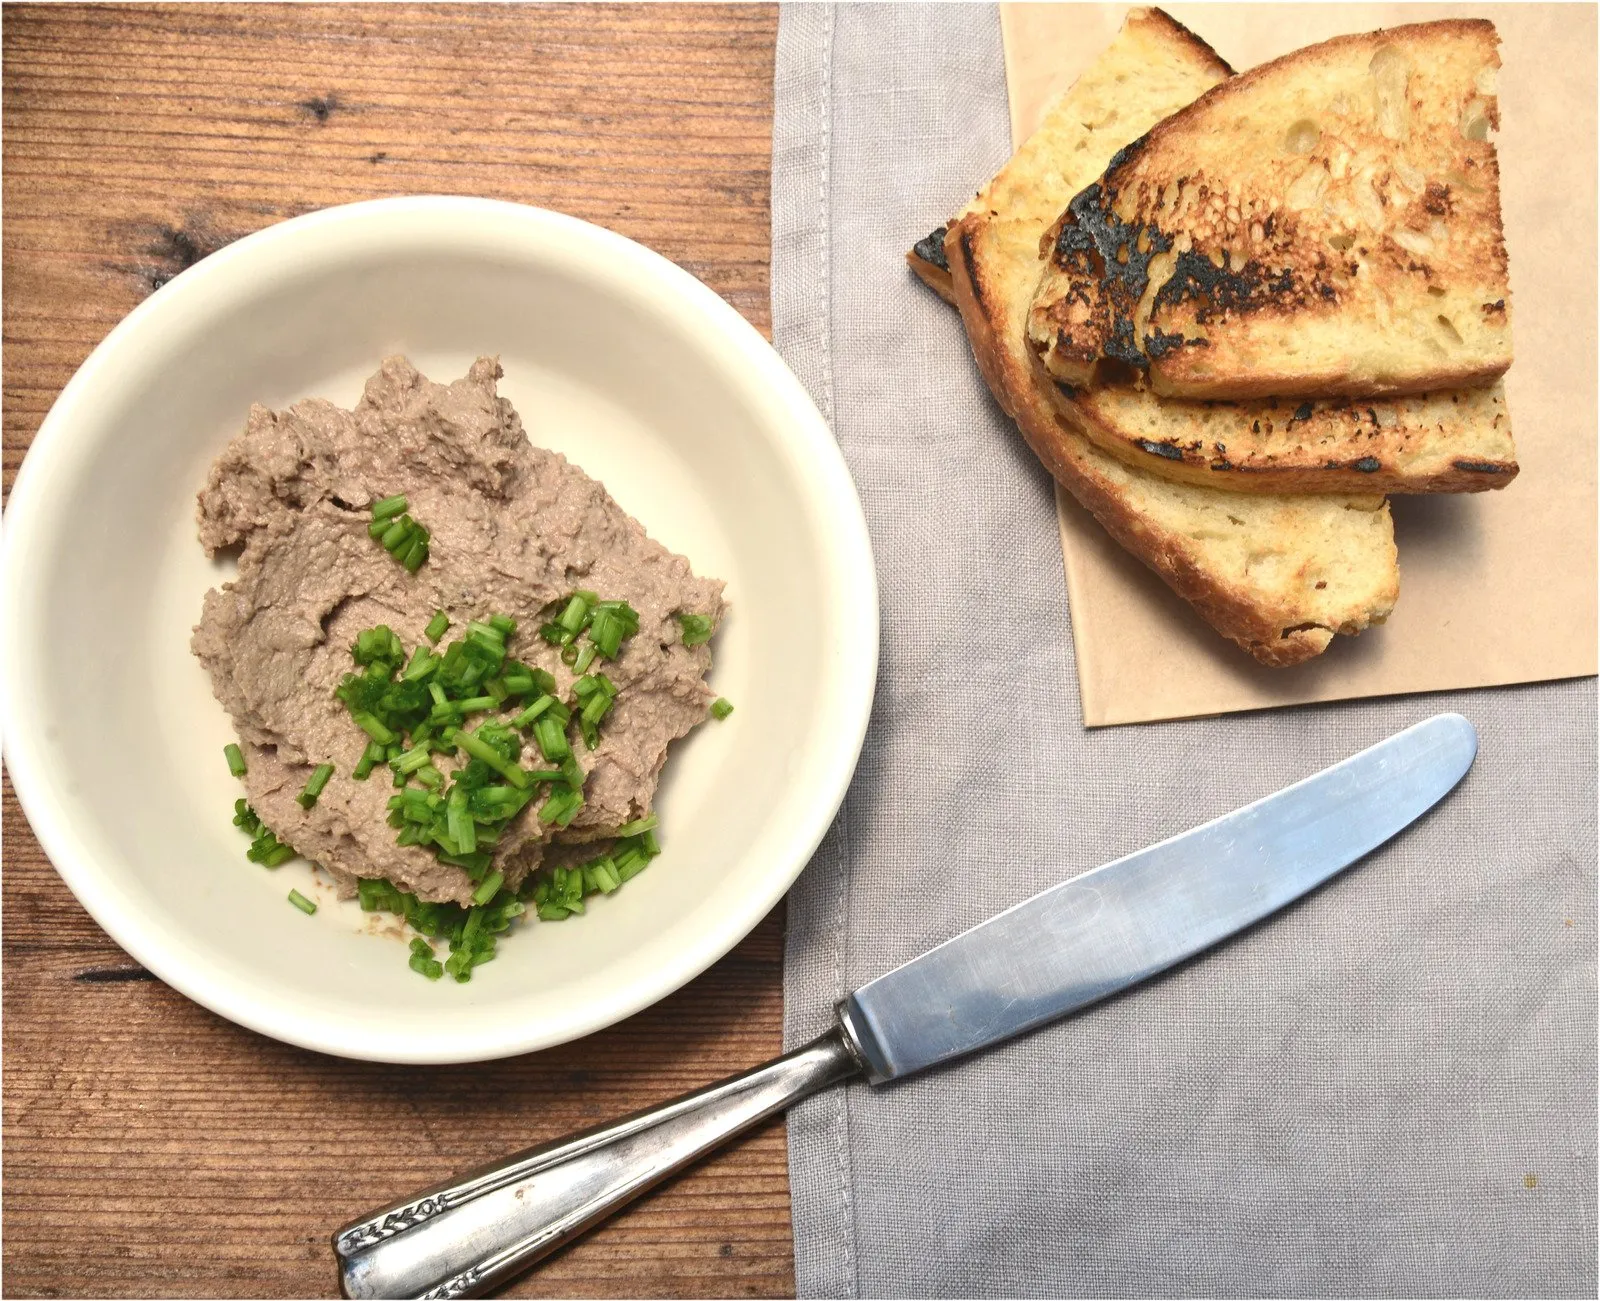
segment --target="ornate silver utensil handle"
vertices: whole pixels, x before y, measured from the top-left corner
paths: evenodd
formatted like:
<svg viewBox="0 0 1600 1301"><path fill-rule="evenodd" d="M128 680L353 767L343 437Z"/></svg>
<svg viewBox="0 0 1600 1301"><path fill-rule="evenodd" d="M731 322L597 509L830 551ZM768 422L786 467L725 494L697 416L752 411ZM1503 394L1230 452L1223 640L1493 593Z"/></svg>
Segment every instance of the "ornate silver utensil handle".
<svg viewBox="0 0 1600 1301"><path fill-rule="evenodd" d="M397 1202L340 1228L333 1239L343 1293L349 1298L451 1298L478 1296L568 1242L657 1183L742 1132L821 1089L859 1073L862 1068L837 1027L810 1044L762 1066L625 1119L538 1147Z"/></svg>

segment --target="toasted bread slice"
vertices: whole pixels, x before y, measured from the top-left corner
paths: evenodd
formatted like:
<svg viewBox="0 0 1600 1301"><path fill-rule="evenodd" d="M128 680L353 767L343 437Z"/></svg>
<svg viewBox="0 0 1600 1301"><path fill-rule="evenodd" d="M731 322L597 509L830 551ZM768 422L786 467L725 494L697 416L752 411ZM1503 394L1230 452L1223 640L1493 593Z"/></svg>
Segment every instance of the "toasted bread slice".
<svg viewBox="0 0 1600 1301"><path fill-rule="evenodd" d="M1231 403L1159 398L1142 385L1080 390L1058 384L1057 402L1092 441L1129 464L1174 480L1233 491L1273 493L1347 493L1368 491L1407 494L1472 492L1504 487L1519 473L1503 385L1360 403L1345 398L1294 403L1270 399ZM926 238L905 255L909 266L946 301L955 304L953 284L941 244L937 263L924 256Z"/></svg>
<svg viewBox="0 0 1600 1301"><path fill-rule="evenodd" d="M981 369L1000 404L1016 419L1030 445L1060 483L1127 549L1150 566L1216 629L1265 664L1281 666L1304 661L1325 651L1335 632L1354 633L1388 616L1399 590L1392 520L1382 497L1244 495L1177 483L1126 465L1085 438L1069 407L1062 411L1025 337L1029 303L1038 278L1040 242L1067 198L1101 170L1114 149L1228 74L1228 69L1206 45L1159 10L1134 10L1110 47L1047 114L1044 122L950 229L944 244L958 304Z"/></svg>
<svg viewBox="0 0 1600 1301"><path fill-rule="evenodd" d="M1157 394L1209 399L1395 395L1490 384L1512 361L1507 261L1501 226L1497 156L1487 133L1497 125L1498 37L1487 21L1449 20L1339 38L1302 49L1220 85L1118 152L1100 178L1073 198L1058 230L1029 321L1030 336L1053 376L1080 387L1097 382L1104 358L1145 370Z"/></svg>
<svg viewBox="0 0 1600 1301"><path fill-rule="evenodd" d="M1242 492L1285 493L1333 493L1374 492L1410 494L1473 492L1506 487L1519 472L1502 383L1487 389L1464 389L1397 399L1292 401L1268 399L1231 403L1158 398L1142 385L1080 390L1058 384L1058 403L1091 440L1129 464L1181 482ZM956 304L949 269L940 249L941 266L920 256L921 242L906 254L908 265L948 303Z"/></svg>
<svg viewBox="0 0 1600 1301"><path fill-rule="evenodd" d="M1519 471L1502 384L1364 402L1347 399L1288 401L1270 398L1229 403L1160 398L1142 382L1096 388L1063 387L1060 397L1069 418L1096 444L1129 464L1177 481L1244 492L1283 493L1441 493L1470 492L1505 487ZM918 241L905 255L911 270L953 306L956 300L942 243L950 222Z"/></svg>
<svg viewBox="0 0 1600 1301"><path fill-rule="evenodd" d="M1058 387L1058 403L1095 443L1128 463L1178 481L1248 493L1459 493L1505 487L1519 472L1502 383L1486 389L1470 388L1392 399L1257 400L1222 402L1159 398L1143 386L1112 386L1083 390Z"/></svg>

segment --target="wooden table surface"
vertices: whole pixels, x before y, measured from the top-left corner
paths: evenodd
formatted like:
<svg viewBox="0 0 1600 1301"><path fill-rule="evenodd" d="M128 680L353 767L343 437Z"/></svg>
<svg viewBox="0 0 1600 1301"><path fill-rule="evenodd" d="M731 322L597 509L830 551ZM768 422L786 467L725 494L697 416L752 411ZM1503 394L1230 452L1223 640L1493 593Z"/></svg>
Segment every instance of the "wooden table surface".
<svg viewBox="0 0 1600 1301"><path fill-rule="evenodd" d="M4 6L4 483L7 491L41 417L90 349L144 296L227 241L314 208L391 194L446 192L517 200L564 210L636 238L700 276L762 330L768 329L769 178L775 9L767 6L652 7L300 5ZM348 1217L459 1169L653 1102L768 1058L780 1047L782 911L686 990L611 1030L564 1048L475 1068L395 1068L330 1059L278 1044L220 1020L139 970L84 913L47 864L7 786L3 823L4 1291L11 1296L318 1296L336 1292L328 1234ZM511 1287L514 1296L777 1296L794 1290L784 1132L776 1123L660 1191Z"/></svg>

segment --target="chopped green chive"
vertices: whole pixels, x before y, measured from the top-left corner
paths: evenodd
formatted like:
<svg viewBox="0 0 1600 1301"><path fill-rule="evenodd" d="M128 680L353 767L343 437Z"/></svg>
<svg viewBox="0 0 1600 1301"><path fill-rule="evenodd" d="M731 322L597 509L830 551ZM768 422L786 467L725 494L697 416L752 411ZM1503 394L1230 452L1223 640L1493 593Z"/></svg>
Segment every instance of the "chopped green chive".
<svg viewBox="0 0 1600 1301"><path fill-rule="evenodd" d="M506 778L514 786L525 788L531 784L527 775L520 767L509 761L477 734L458 730L452 731L449 739L460 745L462 749L474 758L479 759Z"/></svg>
<svg viewBox="0 0 1600 1301"><path fill-rule="evenodd" d="M539 820L565 827L571 822L584 803L584 798L580 790L568 786L557 788L539 810Z"/></svg>
<svg viewBox="0 0 1600 1301"><path fill-rule="evenodd" d="M544 758L556 762L571 753L570 746L565 735L563 723L548 711L534 721L534 737Z"/></svg>
<svg viewBox="0 0 1600 1301"><path fill-rule="evenodd" d="M566 632L574 636L583 630L589 616L590 604L581 593L573 595L557 621Z"/></svg>
<svg viewBox="0 0 1600 1301"><path fill-rule="evenodd" d="M366 780L373 767L385 761L387 752L385 746L376 740L370 739L352 773L352 777L357 780Z"/></svg>
<svg viewBox="0 0 1600 1301"><path fill-rule="evenodd" d="M437 644L452 624L443 610L438 610L430 621L425 630L425 635L430 643Z"/></svg>
<svg viewBox="0 0 1600 1301"><path fill-rule="evenodd" d="M574 789L581 792L586 780L586 775L575 755L570 754L562 760L559 768L561 780Z"/></svg>
<svg viewBox="0 0 1600 1301"><path fill-rule="evenodd" d="M431 980L438 980L443 976L444 966L435 959L432 947L426 940L419 937L412 940L409 964L411 969Z"/></svg>
<svg viewBox="0 0 1600 1301"><path fill-rule="evenodd" d="M734 710L734 706L725 698L719 697L710 705L710 714L719 721L726 719Z"/></svg>
<svg viewBox="0 0 1600 1301"><path fill-rule="evenodd" d="M403 567L410 573L415 574L429 556L429 534L423 529L413 540L401 558Z"/></svg>
<svg viewBox="0 0 1600 1301"><path fill-rule="evenodd" d="M245 799L235 800L233 823L253 839L246 855L248 860L269 868L275 868L294 856L296 852L293 848L279 841L272 831L259 818Z"/></svg>
<svg viewBox="0 0 1600 1301"><path fill-rule="evenodd" d="M375 540L412 574L428 559L430 531L407 514L407 500L402 494L375 503L372 508L373 519L368 528L369 536Z"/></svg>
<svg viewBox="0 0 1600 1301"><path fill-rule="evenodd" d="M352 716L356 724L374 740L385 745L391 744L397 739L396 734L370 713L365 711L358 711Z"/></svg>
<svg viewBox="0 0 1600 1301"><path fill-rule="evenodd" d="M638 631L639 621L637 612L625 601L604 601L594 607L589 628L589 638L600 654L609 659L615 658L620 648L621 642Z"/></svg>
<svg viewBox="0 0 1600 1301"><path fill-rule="evenodd" d="M436 670L442 658L419 646L416 650L402 676L402 681L419 681L427 677Z"/></svg>
<svg viewBox="0 0 1600 1301"><path fill-rule="evenodd" d="M473 902L478 905L487 904L499 890L504 881L504 874L497 870L488 875L473 893Z"/></svg>
<svg viewBox="0 0 1600 1301"><path fill-rule="evenodd" d="M334 764L325 763L317 766L313 771L305 786L296 798L301 807L308 810L316 804L320 795L334 771Z"/></svg>
<svg viewBox="0 0 1600 1301"><path fill-rule="evenodd" d="M390 762L396 773L408 775L415 773L425 766L429 765L432 751L424 744L405 752Z"/></svg>
<svg viewBox="0 0 1600 1301"><path fill-rule="evenodd" d="M675 616L680 625L683 644L688 647L698 646L710 640L715 628L714 622L709 616L691 613L679 613Z"/></svg>
<svg viewBox="0 0 1600 1301"><path fill-rule="evenodd" d="M312 915L316 913L318 907L316 903L305 896L295 889L291 889L288 896L288 901L299 910L308 915Z"/></svg>
<svg viewBox="0 0 1600 1301"><path fill-rule="evenodd" d="M245 776L247 772L247 765L241 749L236 743L230 743L224 747L224 753L231 774L237 778Z"/></svg>
<svg viewBox="0 0 1600 1301"><path fill-rule="evenodd" d="M619 839L623 839L635 836L654 829L658 824L658 816L652 813L620 827L612 834Z"/></svg>

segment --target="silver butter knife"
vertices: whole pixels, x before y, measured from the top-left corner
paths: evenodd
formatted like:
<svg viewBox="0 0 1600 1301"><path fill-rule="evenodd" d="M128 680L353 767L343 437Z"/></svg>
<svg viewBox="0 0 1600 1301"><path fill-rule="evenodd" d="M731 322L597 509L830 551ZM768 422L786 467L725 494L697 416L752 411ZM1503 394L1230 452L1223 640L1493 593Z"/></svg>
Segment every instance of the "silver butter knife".
<svg viewBox="0 0 1600 1301"><path fill-rule="evenodd" d="M823 1088L862 1073L875 1086L992 1045L1098 1002L1218 943L1296 900L1398 833L1448 793L1468 771L1476 754L1476 730L1460 715L1442 713L1252 805L1050 888L865 985L840 1003L835 1026L814 1042L765 1065L623 1120L544 1145L397 1202L340 1228L332 1240L348 1298L478 1296L559 1247L655 1184L743 1131Z"/></svg>

